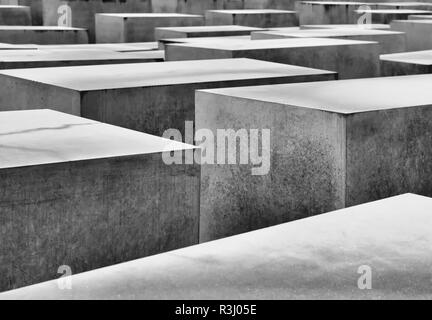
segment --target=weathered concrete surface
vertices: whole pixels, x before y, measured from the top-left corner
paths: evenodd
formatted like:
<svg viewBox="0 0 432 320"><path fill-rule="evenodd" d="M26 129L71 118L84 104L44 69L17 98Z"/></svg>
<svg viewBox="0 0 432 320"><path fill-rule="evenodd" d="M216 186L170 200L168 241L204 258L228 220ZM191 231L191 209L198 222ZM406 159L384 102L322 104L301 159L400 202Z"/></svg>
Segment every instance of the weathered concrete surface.
<svg viewBox="0 0 432 320"><path fill-rule="evenodd" d="M57 278L58 268L63 265L71 266L72 272L82 272L127 261L198 243L200 170L198 165L165 165L161 153L177 150L191 150L192 146L48 110L0 112L0 223L0 291L11 289Z"/></svg>
<svg viewBox="0 0 432 320"><path fill-rule="evenodd" d="M93 66L67 68L25 69L0 72L0 110L23 109L33 109L42 105L49 108L124 127L160 136L168 129L177 129L185 133L185 121L195 121L195 90L200 89L312 81L335 79L335 73L326 71L246 59L229 59L225 60L194 61Z"/></svg>
<svg viewBox="0 0 432 320"><path fill-rule="evenodd" d="M297 14L295 11L266 9L260 10L251 10L208 10L205 15L206 25L237 25L255 27L261 28L297 26L299 25Z"/></svg>
<svg viewBox="0 0 432 320"><path fill-rule="evenodd" d="M361 77L371 77L379 75L379 54L380 48L378 42L371 42L350 40L319 38L301 38L296 39L283 39L254 41L248 40L228 41L176 44L166 44L165 49L165 57L166 61L225 58L237 58L242 57L275 62L336 71L341 79Z"/></svg>
<svg viewBox="0 0 432 320"><path fill-rule="evenodd" d="M410 75L419 74L432 73L432 50L427 50L425 51L418 51L395 54L382 55L380 56L381 64L381 70L382 76L387 76Z"/></svg>
<svg viewBox="0 0 432 320"><path fill-rule="evenodd" d="M396 197L229 238L127 263L72 276L72 290L60 290L56 280L21 289L0 294L1 300L38 299L48 300L65 299L130 299L215 300L334 299L432 299L430 283L430 266L432 262L431 212L432 206L430 198L407 194ZM364 272L360 266L369 266L372 271L372 290L360 290L357 281Z"/></svg>
<svg viewBox="0 0 432 320"><path fill-rule="evenodd" d="M430 15L410 15L408 18L408 20L431 20L432 18L432 16Z"/></svg>
<svg viewBox="0 0 432 320"><path fill-rule="evenodd" d="M48 49L49 50L108 50L118 52L136 52L156 50L158 49L158 42L142 42L140 43L113 43L95 44L61 45L40 45L36 46L37 49L44 50Z"/></svg>
<svg viewBox="0 0 432 320"><path fill-rule="evenodd" d="M202 165L201 204L201 241L211 240L310 216L407 192L413 192L428 196L432 196L432 182L429 178L432 173L432 93L430 86L432 75L418 75L413 76L331 81L309 83L198 91L196 99L196 129L208 128L216 135L216 130L229 129L237 130L270 129L270 148L268 161L270 168L267 175L252 175L251 169L260 165L237 165ZM226 145L236 148L232 139Z"/></svg>
<svg viewBox="0 0 432 320"><path fill-rule="evenodd" d="M380 30L386 30L390 29L390 25L388 24L335 24L327 24L321 25L315 24L317 25L302 25L301 24L300 29L333 29L337 28L335 29L343 28L341 29L351 28L363 30L365 29Z"/></svg>
<svg viewBox="0 0 432 320"><path fill-rule="evenodd" d="M391 23L391 30L401 31L406 33L407 39L407 51L414 51L432 49L432 20L396 20Z"/></svg>
<svg viewBox="0 0 432 320"><path fill-rule="evenodd" d="M84 44L89 42L87 30L78 28L58 27L28 26L0 26L0 42L15 44Z"/></svg>
<svg viewBox="0 0 432 320"><path fill-rule="evenodd" d="M251 40L281 39L298 38L330 38L343 39L367 41L375 41L379 43L381 50L380 49L381 54L402 52L406 51L406 37L405 33L401 32L377 30L354 28L348 29L318 29L300 30L278 31L263 31L253 32L251 36Z"/></svg>
<svg viewBox="0 0 432 320"><path fill-rule="evenodd" d="M263 31L266 29L232 25L220 25L218 26L203 26L181 27L174 27L156 28L155 33L155 39L158 40L172 38L180 38L203 37L212 37L235 36L245 36L250 34L255 31Z"/></svg>
<svg viewBox="0 0 432 320"><path fill-rule="evenodd" d="M138 14L129 13L125 14L96 14L96 43L109 43L138 42L155 41L154 29L158 27L183 26L199 26L204 24L204 17L200 15L194 15L170 13L158 13Z"/></svg>
<svg viewBox="0 0 432 320"><path fill-rule="evenodd" d="M172 44L193 43L213 43L217 44L222 42L226 43L230 42L237 43L241 40L251 40L251 36L250 35L246 35L244 36L234 36L212 37L204 37L182 38L172 38L160 39L159 42L159 49L161 50L165 50L165 46L168 44Z"/></svg>
<svg viewBox="0 0 432 320"><path fill-rule="evenodd" d="M164 51L156 51L130 52L123 53L106 50L59 50L51 49L49 50L0 50L0 69L40 68L43 67L60 67L71 66L94 65L119 64L145 62L159 62L164 61ZM24 93L16 92L17 96Z"/></svg>
<svg viewBox="0 0 432 320"><path fill-rule="evenodd" d="M0 5L0 25L32 25L31 18L31 14L30 7L25 6L11 5Z"/></svg>
<svg viewBox="0 0 432 320"><path fill-rule="evenodd" d="M371 16L372 23L381 24L388 24L395 20L406 20L411 15L417 15L432 14L432 11L422 10L400 9L401 10L391 9L377 9L375 10L357 10L355 11L359 16L367 14Z"/></svg>

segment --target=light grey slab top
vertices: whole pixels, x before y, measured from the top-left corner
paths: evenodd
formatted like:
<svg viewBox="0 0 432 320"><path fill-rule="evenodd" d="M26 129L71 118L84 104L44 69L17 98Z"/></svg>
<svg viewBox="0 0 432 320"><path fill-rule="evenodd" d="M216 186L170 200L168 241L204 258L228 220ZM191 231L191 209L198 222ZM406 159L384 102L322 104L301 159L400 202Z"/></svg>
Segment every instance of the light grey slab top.
<svg viewBox="0 0 432 320"><path fill-rule="evenodd" d="M383 30L390 29L390 25L388 24L325 24L321 25L304 25L300 26L300 29L337 29L341 28L345 29L347 28L362 29L381 29Z"/></svg>
<svg viewBox="0 0 432 320"><path fill-rule="evenodd" d="M294 14L297 12L295 11L286 10L266 9L241 9L237 10L207 10L207 12L224 14L235 15L243 15L262 14Z"/></svg>
<svg viewBox="0 0 432 320"><path fill-rule="evenodd" d="M261 33L270 35L274 34L275 35L291 37L307 38L334 37L352 36L356 36L391 35L403 35L403 32L395 31L380 30L357 28L348 28L344 29L320 29L298 30L276 31L259 31L255 33Z"/></svg>
<svg viewBox="0 0 432 320"><path fill-rule="evenodd" d="M94 159L117 157L132 155L164 152L175 150L192 149L192 146L135 131L130 130L50 110L31 110L29 111L12 111L0 112L0 169L18 167Z"/></svg>
<svg viewBox="0 0 432 320"><path fill-rule="evenodd" d="M355 12L360 13L382 14L432 14L432 11L424 10L404 9L370 9L372 10L364 9L358 9L360 10L355 10Z"/></svg>
<svg viewBox="0 0 432 320"><path fill-rule="evenodd" d="M75 275L69 278L72 288L68 290L61 290L58 280L47 282L0 294L0 299L131 299L216 300L328 299L432 299L430 276L432 261L432 198L406 194L384 200L370 203L220 240ZM364 290L359 284L364 284L369 277L372 290Z"/></svg>
<svg viewBox="0 0 432 320"><path fill-rule="evenodd" d="M87 29L81 28L68 27L50 26L16 26L4 25L0 25L0 31L84 31Z"/></svg>
<svg viewBox="0 0 432 320"><path fill-rule="evenodd" d="M208 90L200 90L198 94L205 93L254 100L290 106L320 110L344 114L408 107L432 105L432 74L416 75L392 77L372 78L302 83L231 88Z"/></svg>
<svg viewBox="0 0 432 320"><path fill-rule="evenodd" d="M431 20L426 19L412 20L394 20L390 23L405 24L411 24L416 25L414 24L421 25L431 25L432 23L432 14L431 16Z"/></svg>
<svg viewBox="0 0 432 320"><path fill-rule="evenodd" d="M183 18L192 17L203 17L200 15L187 14L175 13L100 13L96 15L103 16L111 17L124 18L176 18L185 17Z"/></svg>
<svg viewBox="0 0 432 320"><path fill-rule="evenodd" d="M171 31L189 33L214 32L235 31L262 31L266 29L245 26L233 25L219 25L217 26L198 26L176 27L165 27L155 28L158 30L166 30Z"/></svg>
<svg viewBox="0 0 432 320"><path fill-rule="evenodd" d="M432 50L424 50L422 51L418 51L399 53L381 55L380 58L381 60L388 61L398 62L412 64L428 65L432 65Z"/></svg>
<svg viewBox="0 0 432 320"><path fill-rule="evenodd" d="M96 49L97 50L110 50L120 52L139 51L154 50L158 48L157 42L142 42L140 43L114 43L92 44L75 44L53 45L33 45L38 49L42 49L44 50L48 49L63 50L79 49L92 50Z"/></svg>

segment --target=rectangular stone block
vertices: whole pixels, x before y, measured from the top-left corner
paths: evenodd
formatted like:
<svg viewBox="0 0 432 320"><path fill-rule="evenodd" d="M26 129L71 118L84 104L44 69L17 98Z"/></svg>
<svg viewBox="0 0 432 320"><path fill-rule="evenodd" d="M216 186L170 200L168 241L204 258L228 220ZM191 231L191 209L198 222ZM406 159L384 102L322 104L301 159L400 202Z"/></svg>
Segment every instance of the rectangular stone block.
<svg viewBox="0 0 432 320"><path fill-rule="evenodd" d="M183 26L199 26L204 24L204 17L200 15L196 15L169 13L124 13L120 14L96 14L96 43L103 43L144 42L155 40L154 30L158 27Z"/></svg>
<svg viewBox="0 0 432 320"><path fill-rule="evenodd" d="M250 35L247 35L243 36L231 36L217 37L213 37L179 38L172 38L160 39L159 42L159 49L161 50L165 50L167 44L173 44L192 43L196 43L200 44L205 43L225 43L230 42L237 43L241 40L251 40L251 36Z"/></svg>
<svg viewBox="0 0 432 320"><path fill-rule="evenodd" d="M58 278L59 266L68 266L74 274L159 253L198 243L200 170L199 165L166 165L163 160L164 152L192 150L192 146L48 110L0 112L0 262L0 290L6 290Z"/></svg>
<svg viewBox="0 0 432 320"><path fill-rule="evenodd" d="M266 29L258 28L248 27L233 25L221 25L219 26L206 26L178 27L156 28L155 33L155 38L157 41L162 39L177 38L185 38L208 37L213 37L236 36L249 36L251 32L258 31L263 31Z"/></svg>
<svg viewBox="0 0 432 320"><path fill-rule="evenodd" d="M317 24L315 25L302 25L301 24L300 29L340 29L340 28L344 29L351 28L364 30L362 29L382 30L386 30L390 29L390 25L388 24L329 24L321 25Z"/></svg>
<svg viewBox="0 0 432 320"><path fill-rule="evenodd" d="M425 10L431 10L432 8L432 3L424 2L412 2L409 1L405 2L387 2L377 3L376 6L377 9L394 9L399 10L404 9Z"/></svg>
<svg viewBox="0 0 432 320"><path fill-rule="evenodd" d="M262 28L279 27L298 26L298 21L297 12L293 11L268 9L258 10L251 10L211 10L207 11L205 17L207 25L238 25Z"/></svg>
<svg viewBox="0 0 432 320"><path fill-rule="evenodd" d="M402 53L394 54L380 55L381 64L381 70L382 76L387 76L410 75L419 74L432 73L432 50L427 50L423 51L418 51Z"/></svg>
<svg viewBox="0 0 432 320"><path fill-rule="evenodd" d="M253 32L251 36L252 40L284 39L295 38L330 38L354 40L369 41L377 41L380 45L380 53L384 54L402 52L406 51L406 35L402 32L377 30L351 28L349 29L318 29L300 30L278 31L263 31Z"/></svg>
<svg viewBox="0 0 432 320"><path fill-rule="evenodd" d="M323 25L328 24L356 24L360 16L354 11L366 4L361 2L347 1L302 1L298 3L298 8L300 25L308 25L319 24Z"/></svg>
<svg viewBox="0 0 432 320"><path fill-rule="evenodd" d="M204 146L202 161L201 210L201 240L206 241L319 214L334 210L409 192L432 196L432 182L429 177L432 173L432 92L430 86L432 75L411 76L317 82L301 84L291 84L198 91L196 98L196 125L198 132L202 129L210 130L215 138L214 146L226 145L232 157L243 159L240 166L238 160L224 164L218 150L216 160L211 157L211 147ZM232 129L240 139L239 146L233 135L220 134ZM245 138L257 143L247 152ZM261 159L256 157L257 152L262 155Z"/></svg>
<svg viewBox="0 0 432 320"><path fill-rule="evenodd" d="M0 43L0 50L37 50L39 46L35 45L16 45L5 43Z"/></svg>
<svg viewBox="0 0 432 320"><path fill-rule="evenodd" d="M431 20L432 18L432 16L430 15L410 15L408 18L408 20Z"/></svg>
<svg viewBox="0 0 432 320"><path fill-rule="evenodd" d="M119 299L222 300L271 300L275 299L298 300L403 300L432 300L429 280L431 257L432 236L430 232L432 225L432 202L430 198L409 194L391 198L257 231L123 264L72 276L72 290L61 290L56 280L1 294L0 299L9 300L48 300L86 299L108 300ZM359 277L367 272L367 266L372 272L372 290L360 290L358 286Z"/></svg>
<svg viewBox="0 0 432 320"><path fill-rule="evenodd" d="M100 65L151 62L159 62L164 61L164 51L158 51L129 52L123 53L106 50L53 50L0 50L0 69L12 69L31 68L54 67L76 66L89 65ZM16 94L22 94L17 92Z"/></svg>
<svg viewBox="0 0 432 320"><path fill-rule="evenodd" d="M396 20L391 23L392 30L404 32L407 38L407 51L414 51L432 49L432 20Z"/></svg>
<svg viewBox="0 0 432 320"><path fill-rule="evenodd" d="M25 6L11 5L0 5L0 25L32 25L31 18L31 14L30 7Z"/></svg>
<svg viewBox="0 0 432 320"><path fill-rule="evenodd" d="M360 16L370 15L372 23L381 24L390 24L394 20L407 20L410 15L432 14L432 11L422 10L402 9L398 10L394 9L376 9L374 10L356 10L355 12Z"/></svg>
<svg viewBox="0 0 432 320"><path fill-rule="evenodd" d="M166 44L165 49L165 57L167 61L184 60L226 58L238 58L242 57L275 62L336 71L341 79L361 77L371 77L379 75L379 56L380 48L378 42L371 42L350 40L319 38L262 40L258 41L246 40L175 44Z"/></svg>
<svg viewBox="0 0 432 320"><path fill-rule="evenodd" d="M0 26L0 42L15 44L84 44L89 42L87 30L78 28L59 27L29 26Z"/></svg>
<svg viewBox="0 0 432 320"><path fill-rule="evenodd" d="M32 109L41 105L60 111L160 136L168 129L177 129L185 136L185 121L195 121L195 90L200 89L312 81L334 79L336 75L332 72L246 59L224 59L218 60L131 64L61 68L27 69L4 71L0 73L0 110L23 109Z"/></svg>
<svg viewBox="0 0 432 320"><path fill-rule="evenodd" d="M37 49L44 50L104 50L108 50L118 52L135 52L157 50L158 48L158 42L143 42L141 43L115 43L93 44L89 44L67 45L42 45L36 46Z"/></svg>

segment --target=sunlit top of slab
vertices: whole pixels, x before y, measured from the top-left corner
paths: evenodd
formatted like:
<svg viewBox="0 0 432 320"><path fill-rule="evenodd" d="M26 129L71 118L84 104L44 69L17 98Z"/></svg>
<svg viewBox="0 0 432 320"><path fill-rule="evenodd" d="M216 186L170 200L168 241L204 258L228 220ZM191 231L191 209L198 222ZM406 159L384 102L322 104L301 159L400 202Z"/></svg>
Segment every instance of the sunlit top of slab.
<svg viewBox="0 0 432 320"><path fill-rule="evenodd" d="M190 43L210 43L214 42L218 43L225 42L223 43L230 42L234 42L236 43L241 40L245 40L250 41L251 37L250 35L239 35L235 36L231 36L213 37L200 37L178 38L170 38L162 39L158 40L161 42L165 42Z"/></svg>
<svg viewBox="0 0 432 320"><path fill-rule="evenodd" d="M29 8L28 6L16 5L0 5L0 9L4 9L19 8Z"/></svg>
<svg viewBox="0 0 432 320"><path fill-rule="evenodd" d="M396 23L401 24L401 23L406 24L423 24L427 25L428 24L432 24L432 14L431 16L431 20L424 19L420 20L393 20L392 23Z"/></svg>
<svg viewBox="0 0 432 320"><path fill-rule="evenodd" d="M337 29L341 28L345 29L347 28L362 29L381 29L383 30L390 29L390 25L386 24L326 24L324 25L304 25L300 26L300 29L305 29L303 30L312 29Z"/></svg>
<svg viewBox="0 0 432 320"><path fill-rule="evenodd" d="M220 32L227 31L255 31L264 30L266 29L245 26L231 25L218 25L216 26L198 26L176 27L161 27L156 29L161 30L166 30L180 32L213 32L222 31Z"/></svg>
<svg viewBox="0 0 432 320"><path fill-rule="evenodd" d="M368 4L363 2L339 1L301 1L301 3L303 3L313 5L334 5L338 6L343 5L354 5L358 6Z"/></svg>
<svg viewBox="0 0 432 320"><path fill-rule="evenodd" d="M409 20L422 19L432 19L432 15L410 15L409 18Z"/></svg>
<svg viewBox="0 0 432 320"><path fill-rule="evenodd" d="M0 43L0 50L34 50L38 48L38 46L36 45L22 45L16 44Z"/></svg>
<svg viewBox="0 0 432 320"><path fill-rule="evenodd" d="M84 31L87 29L81 28L69 27L49 26L16 26L4 25L0 25L0 31L4 30L15 31L20 31L18 30L27 31Z"/></svg>
<svg viewBox="0 0 432 320"><path fill-rule="evenodd" d="M107 16L125 18L164 18L183 17L203 17L200 15L187 14L175 13L100 13L96 15Z"/></svg>
<svg viewBox="0 0 432 320"><path fill-rule="evenodd" d="M230 96L303 108L314 109L343 114L349 114L379 110L418 106L427 106L432 105L432 92L431 87L432 75L419 75L392 77L373 78L305 83L247 87L209 90L202 91L219 95Z"/></svg>
<svg viewBox="0 0 432 320"><path fill-rule="evenodd" d="M402 7L421 6L432 6L432 3L420 2L380 2L375 4L382 6L396 6Z"/></svg>
<svg viewBox="0 0 432 320"><path fill-rule="evenodd" d="M393 14L391 15L400 14L432 14L432 11L424 10L404 9L357 9L359 10L354 10L355 12L360 13L382 14Z"/></svg>
<svg viewBox="0 0 432 320"><path fill-rule="evenodd" d="M334 74L334 72L302 67L256 60L242 58L238 59L229 59L178 61L173 61L161 63L130 64L114 65L69 67L55 68L3 70L0 75L7 75L75 90L82 91L157 86L191 83L200 83L251 79L274 78L323 74Z"/></svg>
<svg viewBox="0 0 432 320"><path fill-rule="evenodd" d="M391 35L404 34L403 32L395 31L389 31L369 29L355 28L347 28L345 29L316 29L302 30L280 31L261 31L256 33L262 34L260 33L267 34L272 35L272 34L281 36L305 38L309 38L314 37L318 38L323 37L339 37L348 36L387 35Z"/></svg>
<svg viewBox="0 0 432 320"><path fill-rule="evenodd" d="M72 50L76 49L95 50L93 49L100 50L110 50L120 52L137 51L154 50L158 48L157 42L143 42L141 43L114 43L92 44L75 44L53 45L35 45L36 48L46 50L46 49L55 50Z"/></svg>
<svg viewBox="0 0 432 320"><path fill-rule="evenodd" d="M191 146L130 130L50 110L33 110L29 111L16 111L0 112L0 169L84 160L117 157L141 154L146 154L195 148Z"/></svg>
<svg viewBox="0 0 432 320"><path fill-rule="evenodd" d="M296 11L285 10L267 9L240 9L236 10L207 10L207 12L223 13L228 14L236 15L249 14L247 15L254 14L279 14L296 13Z"/></svg>
<svg viewBox="0 0 432 320"><path fill-rule="evenodd" d="M432 200L426 197L408 194L395 197L317 216L159 255L71 276L73 287L65 291L56 280L0 294L0 299L84 299L132 299L171 299L175 300L212 299L249 300L296 299L432 299L429 274L432 261ZM363 279L367 280L370 274L372 290L361 290L358 283L364 284Z"/></svg>
<svg viewBox="0 0 432 320"><path fill-rule="evenodd" d="M223 41L193 42L189 42L181 44L168 44L172 46L178 46L202 48L223 50L236 51L268 49L294 48L303 47L339 46L372 44L377 42L350 40L323 38L297 38L295 39L286 39L254 40Z"/></svg>
<svg viewBox="0 0 432 320"><path fill-rule="evenodd" d="M432 50L423 50L425 51L420 51L400 53L381 55L380 58L381 60L398 62L405 63L413 64L428 65L432 65Z"/></svg>

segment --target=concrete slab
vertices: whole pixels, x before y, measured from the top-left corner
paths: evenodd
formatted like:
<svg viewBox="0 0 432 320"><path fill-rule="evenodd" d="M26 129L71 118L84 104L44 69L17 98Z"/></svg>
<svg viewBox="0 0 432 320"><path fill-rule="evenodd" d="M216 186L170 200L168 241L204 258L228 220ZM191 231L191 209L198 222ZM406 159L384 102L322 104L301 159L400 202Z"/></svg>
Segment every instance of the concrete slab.
<svg viewBox="0 0 432 320"><path fill-rule="evenodd" d="M196 15L169 13L124 13L120 14L96 14L96 43L106 43L143 42L155 40L154 30L158 27L183 26L199 26L204 24L204 17L200 15Z"/></svg>
<svg viewBox="0 0 432 320"><path fill-rule="evenodd" d="M418 51L395 54L380 55L381 65L381 72L383 76L411 75L415 74L419 74L432 73L432 50L427 50L423 51Z"/></svg>
<svg viewBox="0 0 432 320"><path fill-rule="evenodd" d="M405 33L401 32L377 30L354 28L348 29L317 29L301 30L279 31L263 31L253 32L251 36L251 40L281 39L300 38L330 38L343 39L367 41L375 41L379 43L381 48L380 52L383 54L390 53L402 52L406 51L406 38Z"/></svg>
<svg viewBox="0 0 432 320"><path fill-rule="evenodd" d="M11 5L0 5L0 25L32 25L31 18L31 14L30 7L25 6Z"/></svg>
<svg viewBox="0 0 432 320"><path fill-rule="evenodd" d="M286 10L279 10L269 9L255 10L249 9L251 10L211 10L207 11L205 17L206 21L206 25L238 25L262 28L279 27L298 26L298 21L297 12Z"/></svg>
<svg viewBox="0 0 432 320"><path fill-rule="evenodd" d="M386 30L390 29L390 25L388 24L327 24L321 25L318 24L314 25L302 25L301 24L300 29L337 29L341 28L344 29L348 28L361 29L361 30L365 29L382 30Z"/></svg>
<svg viewBox="0 0 432 320"><path fill-rule="evenodd" d="M407 51L414 51L432 49L432 20L396 20L391 23L392 30L399 31L406 33L407 39Z"/></svg>
<svg viewBox="0 0 432 320"><path fill-rule="evenodd" d="M225 41L201 43L167 44L165 48L165 57L167 61L184 60L226 58L236 58L243 57L255 59L324 69L338 72L340 78L370 77L379 75L379 54L380 48L378 42L371 42L350 40L319 38L301 38L296 39L283 39L254 41L250 40Z"/></svg>
<svg viewBox="0 0 432 320"><path fill-rule="evenodd" d="M78 28L58 27L30 26L0 26L0 42L15 44L83 44L88 43L88 35L87 30Z"/></svg>
<svg viewBox="0 0 432 320"><path fill-rule="evenodd" d="M334 79L336 75L332 72L246 59L223 59L219 60L154 63L144 64L129 64L64 68L24 69L0 72L1 93L0 102L0 110L23 109L33 109L41 105L60 111L160 136L168 129L177 129L185 133L185 121L195 121L195 90L209 88L234 87L249 85L256 85L326 80Z"/></svg>
<svg viewBox="0 0 432 320"><path fill-rule="evenodd" d="M203 37L212 37L235 36L248 36L254 31L263 31L266 29L232 25L221 25L219 26L203 26L181 27L156 28L155 33L155 39L158 40L170 38L180 38Z"/></svg>
<svg viewBox="0 0 432 320"><path fill-rule="evenodd" d="M432 16L430 15L410 15L408 18L408 20L431 20L432 18Z"/></svg>
<svg viewBox="0 0 432 320"><path fill-rule="evenodd" d="M360 16L354 12L366 3L362 2L348 1L302 1L298 3L298 8L300 25L319 24L356 24Z"/></svg>
<svg viewBox="0 0 432 320"><path fill-rule="evenodd" d="M109 50L117 52L126 52L145 51L158 50L158 42L143 42L141 43L120 43L92 44L70 45L41 45L37 46L37 49L44 50L48 49L49 50L95 50Z"/></svg>
<svg viewBox="0 0 432 320"><path fill-rule="evenodd" d="M432 3L424 2L414 2L409 1L405 2L388 2L376 3L375 6L378 9L406 9L425 10L431 10L432 8Z"/></svg>
<svg viewBox="0 0 432 320"><path fill-rule="evenodd" d="M357 10L355 11L359 16L367 14L371 16L372 23L381 24L388 24L395 20L406 20L411 15L417 15L432 14L432 11L422 10L400 9L401 10L391 9L377 9L375 10Z"/></svg>
<svg viewBox="0 0 432 320"><path fill-rule="evenodd" d="M72 276L71 280L73 285L72 290L60 290L56 280L21 289L0 294L0 299L7 300L107 299L144 300L196 300L225 300L324 299L383 300L432 299L430 284L431 247L432 207L430 198L407 194L392 198L233 237L127 263ZM370 267L373 290L361 290L358 285L360 277L366 273L362 266Z"/></svg>
<svg viewBox="0 0 432 320"><path fill-rule="evenodd" d="M432 75L411 76L329 81L300 84L293 84L198 91L196 99L196 128L211 130L216 138L217 130L231 129L256 130L267 130L270 141L259 152L264 155L261 164L255 159L244 165L206 164L202 166L201 205L201 241L211 240L331 211L408 192L412 192L428 196L432 196L432 183L429 178L432 173L430 146L432 142L432 93L430 86ZM241 151L231 139L227 145L237 151L237 157ZM253 167L260 175L253 175Z"/></svg>
<svg viewBox="0 0 432 320"><path fill-rule="evenodd" d="M207 37L185 38L172 38L160 39L159 42L159 49L161 50L165 50L165 46L168 44L172 44L193 43L219 43L224 42L222 43L232 42L237 43L241 40L251 40L251 36L249 35L246 35L242 36L235 36L213 37Z"/></svg>
<svg viewBox="0 0 432 320"><path fill-rule="evenodd" d="M2 291L57 278L58 267L66 265L76 272L82 272L198 243L200 170L198 165L164 165L162 153L178 150L191 150L192 146L48 110L28 111L0 112L0 166L1 204L0 287Z"/></svg>
<svg viewBox="0 0 432 320"><path fill-rule="evenodd" d="M0 50L0 69L13 69L30 68L53 67L92 65L121 64L129 63L156 62L164 60L164 51L158 51L131 52L123 53L105 50L53 50Z"/></svg>
<svg viewBox="0 0 432 320"><path fill-rule="evenodd" d="M37 50L39 46L35 45L16 45L5 43L0 43L0 50Z"/></svg>

